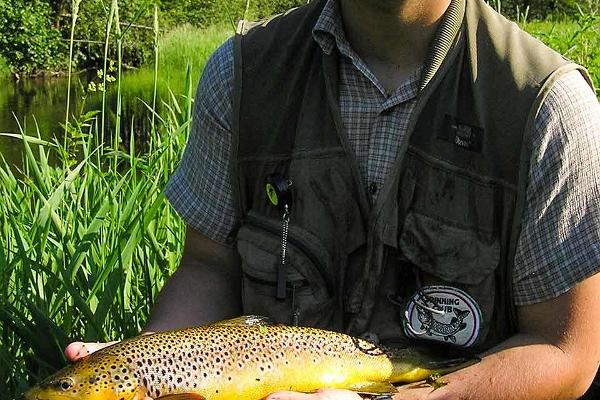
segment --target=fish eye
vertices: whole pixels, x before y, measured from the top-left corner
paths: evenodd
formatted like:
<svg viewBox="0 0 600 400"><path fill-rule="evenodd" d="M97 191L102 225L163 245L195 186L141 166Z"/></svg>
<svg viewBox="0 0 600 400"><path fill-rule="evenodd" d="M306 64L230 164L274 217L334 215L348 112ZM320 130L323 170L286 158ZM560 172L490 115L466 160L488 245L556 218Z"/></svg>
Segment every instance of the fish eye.
<svg viewBox="0 0 600 400"><path fill-rule="evenodd" d="M65 391L69 389L73 386L73 382L71 379L67 378L63 378L63 379L58 380L54 383L55 387L62 389L64 391Z"/></svg>

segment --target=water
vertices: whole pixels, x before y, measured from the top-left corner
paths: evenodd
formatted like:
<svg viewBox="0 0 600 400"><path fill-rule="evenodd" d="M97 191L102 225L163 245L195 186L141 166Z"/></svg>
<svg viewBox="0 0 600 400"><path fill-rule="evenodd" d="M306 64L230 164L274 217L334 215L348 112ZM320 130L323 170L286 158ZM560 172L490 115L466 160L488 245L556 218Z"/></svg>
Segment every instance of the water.
<svg viewBox="0 0 600 400"><path fill-rule="evenodd" d="M20 133L20 126L25 133L34 136L39 132L42 139L63 138L67 95L67 77L58 78L30 79L18 81L6 80L0 82L0 133ZM122 97L123 108L121 129L123 142L128 144L130 132L142 132L148 129L150 113L140 98L148 104L152 104L152 81L141 80L137 83L123 88ZM90 75L78 75L72 78L70 108L70 115L79 115L82 110L101 110L102 92L85 91L90 80L99 81L97 77ZM18 168L21 164L22 145L19 140L0 136L0 153L11 166ZM105 126L106 137L110 139L110 132L114 132L116 101L115 86L107 91Z"/></svg>

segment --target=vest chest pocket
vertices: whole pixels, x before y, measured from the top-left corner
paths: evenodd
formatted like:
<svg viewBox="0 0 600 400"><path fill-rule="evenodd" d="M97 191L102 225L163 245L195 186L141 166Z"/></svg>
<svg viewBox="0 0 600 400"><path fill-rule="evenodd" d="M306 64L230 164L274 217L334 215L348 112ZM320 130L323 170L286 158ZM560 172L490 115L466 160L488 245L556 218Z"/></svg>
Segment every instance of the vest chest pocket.
<svg viewBox="0 0 600 400"><path fill-rule="evenodd" d="M326 277L331 261L326 251L314 235L291 224L289 229L286 262L286 299L276 299L278 272L281 259L281 221L250 212L244 225L239 229L237 247L242 260L243 284L242 296L244 313L267 316L276 322L296 325L326 327L332 326L335 307L332 286Z"/></svg>
<svg viewBox="0 0 600 400"><path fill-rule="evenodd" d="M480 343L485 338L494 314L495 301L498 297L496 279L496 275L501 257L501 247L496 225L500 217L497 213L502 207L497 185L463 171L459 171L421 159L416 159L413 154L411 165L401 184L401 190L412 195L400 199L400 206L403 211L404 221L399 238L399 247L404 258L417 268L421 275L421 282L423 286L441 285L456 288L465 292L475 301L481 315L479 338L474 344Z"/></svg>

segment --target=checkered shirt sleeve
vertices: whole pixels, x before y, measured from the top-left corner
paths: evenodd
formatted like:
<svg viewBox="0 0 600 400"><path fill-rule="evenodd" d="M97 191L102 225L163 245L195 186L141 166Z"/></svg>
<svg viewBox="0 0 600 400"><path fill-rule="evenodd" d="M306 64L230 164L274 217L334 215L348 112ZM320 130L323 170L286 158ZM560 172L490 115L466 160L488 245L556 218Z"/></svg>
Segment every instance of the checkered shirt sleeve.
<svg viewBox="0 0 600 400"><path fill-rule="evenodd" d="M599 187L600 163L600 106L594 94L579 72L573 71L559 79L552 88L537 118L533 140L526 208L515 259L514 288L514 298L517 305L533 304L559 296L587 277L597 272L600 267L600 191Z"/></svg>
<svg viewBox="0 0 600 400"><path fill-rule="evenodd" d="M192 128L180 163L165 189L165 195L179 215L194 229L211 239L220 242L224 242L234 226L236 216L232 199L232 184L229 171L231 138L233 75L233 40L229 39L213 53L206 65L199 83L194 103Z"/></svg>

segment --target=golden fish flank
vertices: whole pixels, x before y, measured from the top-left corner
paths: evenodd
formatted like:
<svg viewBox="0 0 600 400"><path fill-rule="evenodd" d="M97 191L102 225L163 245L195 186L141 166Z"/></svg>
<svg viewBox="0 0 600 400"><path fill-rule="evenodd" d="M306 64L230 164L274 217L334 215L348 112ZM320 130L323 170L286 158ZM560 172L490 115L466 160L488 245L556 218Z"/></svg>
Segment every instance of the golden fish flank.
<svg viewBox="0 0 600 400"><path fill-rule="evenodd" d="M286 390L309 392L323 387L342 388L374 393L390 393L395 391L389 382L423 379L434 372L415 366L412 360L403 360L401 364L393 363L379 348L364 340L333 332L311 328L266 325L255 317L243 317L207 326L178 330L133 338L103 349L60 371L26 393L25 400L57 400L68 399L105 400L139 400L145 395L156 397L186 394L183 398L215 400L236 398L242 400L260 399L273 391Z"/></svg>

